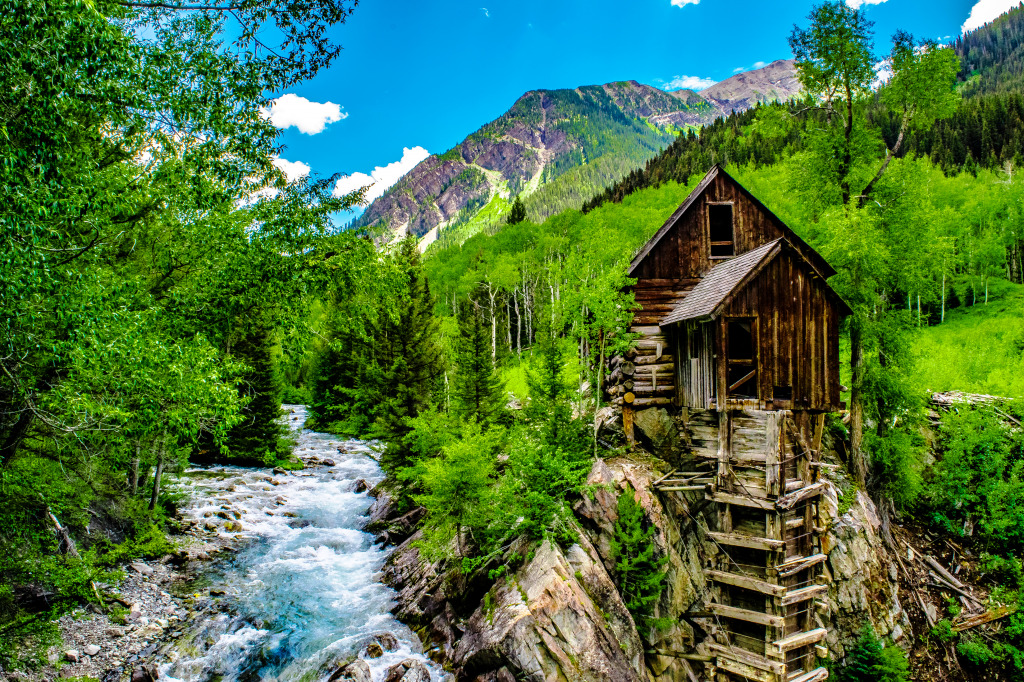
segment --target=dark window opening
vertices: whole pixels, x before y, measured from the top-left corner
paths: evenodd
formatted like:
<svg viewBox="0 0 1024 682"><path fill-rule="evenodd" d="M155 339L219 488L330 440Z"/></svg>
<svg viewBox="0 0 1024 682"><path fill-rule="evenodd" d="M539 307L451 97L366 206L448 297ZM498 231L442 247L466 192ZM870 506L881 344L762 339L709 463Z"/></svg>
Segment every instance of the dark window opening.
<svg viewBox="0 0 1024 682"><path fill-rule="evenodd" d="M788 385L783 386L774 386L773 391L773 398L776 400L785 400L787 401L792 400L793 394L792 386Z"/></svg>
<svg viewBox="0 0 1024 682"><path fill-rule="evenodd" d="M733 205L729 204L708 204L709 218L710 253L712 258L730 257L734 255Z"/></svg>
<svg viewBox="0 0 1024 682"><path fill-rule="evenodd" d="M728 352L727 383L729 396L741 398L758 398L758 390L755 333L754 320L750 318L729 321L727 330Z"/></svg>

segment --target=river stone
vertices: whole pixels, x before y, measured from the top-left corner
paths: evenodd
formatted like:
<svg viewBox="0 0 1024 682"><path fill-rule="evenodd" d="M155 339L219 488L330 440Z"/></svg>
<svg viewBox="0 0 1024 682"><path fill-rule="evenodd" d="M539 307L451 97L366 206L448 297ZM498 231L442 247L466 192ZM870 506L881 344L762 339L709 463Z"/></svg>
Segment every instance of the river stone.
<svg viewBox="0 0 1024 682"><path fill-rule="evenodd" d="M361 478L356 480L353 484L353 492L357 493L361 493L366 491L369 487L367 483L364 479Z"/></svg>
<svg viewBox="0 0 1024 682"><path fill-rule="evenodd" d="M374 642L367 645L365 649L365 657L373 659L379 658L384 655L383 648L378 644Z"/></svg>
<svg viewBox="0 0 1024 682"><path fill-rule="evenodd" d="M335 460L328 458L324 458L321 463L325 466L331 467L336 466L336 464Z"/></svg>
<svg viewBox="0 0 1024 682"><path fill-rule="evenodd" d="M428 682L430 681L429 673L423 665L419 661L410 658L404 660L400 663L389 667L382 682L419 682L420 678L413 674L418 669L422 668L428 675L422 679Z"/></svg>
<svg viewBox="0 0 1024 682"><path fill-rule="evenodd" d="M84 654L88 656L94 656L99 653L102 648L97 645L91 644L84 647L83 650Z"/></svg>
<svg viewBox="0 0 1024 682"><path fill-rule="evenodd" d="M329 677L328 682L372 682L372 674L369 665L363 660L357 659L339 669Z"/></svg>
<svg viewBox="0 0 1024 682"><path fill-rule="evenodd" d="M416 663L413 667L406 672L404 676L400 678L400 682L431 682L430 672L424 664L420 663Z"/></svg>
<svg viewBox="0 0 1024 682"><path fill-rule="evenodd" d="M81 657L79 652L76 650L68 650L64 652L64 656L66 660L72 663L76 663L79 662Z"/></svg>
<svg viewBox="0 0 1024 682"><path fill-rule="evenodd" d="M399 643L396 637L392 634L388 632L383 632L374 636L376 643L380 645L385 651L392 652L397 650L399 646Z"/></svg>

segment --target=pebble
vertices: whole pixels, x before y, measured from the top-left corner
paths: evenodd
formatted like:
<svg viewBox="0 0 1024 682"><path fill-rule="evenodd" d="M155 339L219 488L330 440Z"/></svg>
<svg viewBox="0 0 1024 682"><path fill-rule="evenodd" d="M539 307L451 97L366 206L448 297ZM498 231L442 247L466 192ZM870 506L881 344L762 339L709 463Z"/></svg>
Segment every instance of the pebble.
<svg viewBox="0 0 1024 682"><path fill-rule="evenodd" d="M64 652L64 656L66 660L72 663L76 663L80 661L80 653L76 650L68 650Z"/></svg>
<svg viewBox="0 0 1024 682"><path fill-rule="evenodd" d="M94 656L100 652L101 648L94 644L86 646L83 650L84 654L88 656Z"/></svg>

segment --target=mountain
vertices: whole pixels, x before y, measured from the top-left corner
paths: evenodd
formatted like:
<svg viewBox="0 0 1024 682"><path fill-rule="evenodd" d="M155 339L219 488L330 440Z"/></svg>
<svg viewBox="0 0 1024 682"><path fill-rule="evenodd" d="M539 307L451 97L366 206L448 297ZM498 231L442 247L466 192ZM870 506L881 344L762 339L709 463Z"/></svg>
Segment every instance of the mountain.
<svg viewBox="0 0 1024 682"><path fill-rule="evenodd" d="M539 220L570 207L577 207L602 188L612 184L662 151L683 131L699 128L733 111L743 111L763 101L789 98L800 92L792 60L780 60L754 71L738 74L699 93L692 90L664 91L632 80L567 89L529 91L519 98L505 114L480 128L451 150L425 159L368 207L353 225L382 228L396 236L414 235L422 238L424 247L436 240L458 242L485 227L498 223L514 195L523 196L531 220Z"/></svg>

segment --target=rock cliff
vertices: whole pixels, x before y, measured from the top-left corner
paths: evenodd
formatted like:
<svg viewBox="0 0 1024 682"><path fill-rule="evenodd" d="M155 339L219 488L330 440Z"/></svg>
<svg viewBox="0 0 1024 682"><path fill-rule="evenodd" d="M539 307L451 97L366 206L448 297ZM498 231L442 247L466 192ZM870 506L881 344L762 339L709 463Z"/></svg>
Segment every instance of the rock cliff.
<svg viewBox="0 0 1024 682"><path fill-rule="evenodd" d="M574 508L579 525L578 542L567 548L545 543L516 550L528 557L514 572L495 581L451 574L445 565L424 561L415 546L418 538L406 516L388 521L389 498L381 493L372 513L375 530L388 529L393 540L407 537L392 553L383 572L384 580L397 591L396 615L418 631L430 656L462 680L611 681L687 682L705 679L701 643L712 624L701 615L707 603L702 567L712 548L706 539L703 496L691 493L658 493L653 484L668 467L664 461L639 451L634 455L595 461L587 481L593 493L580 500ZM880 536L880 519L870 499L856 491L841 494L848 484L836 473L825 497L822 519L828 525L823 544L831 586L821 619L831 629L827 643L832 659L842 658L868 619L878 634L904 644L911 627L901 603L895 565ZM668 558L664 588L654 614L661 624L643 641L616 588L611 548L619 494L633 491L654 531L657 553ZM649 430L664 443L683 439L669 420L653 420Z"/></svg>

